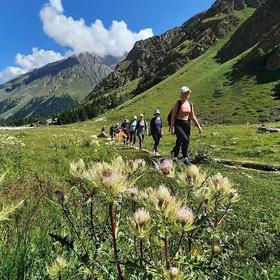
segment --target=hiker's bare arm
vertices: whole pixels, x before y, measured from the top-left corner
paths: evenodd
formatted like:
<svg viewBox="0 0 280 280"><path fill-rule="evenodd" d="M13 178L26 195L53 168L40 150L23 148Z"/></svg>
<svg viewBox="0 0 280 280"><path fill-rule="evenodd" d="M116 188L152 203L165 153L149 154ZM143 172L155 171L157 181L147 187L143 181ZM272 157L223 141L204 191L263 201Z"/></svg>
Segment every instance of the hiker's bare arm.
<svg viewBox="0 0 280 280"><path fill-rule="evenodd" d="M190 117L192 121L193 121L195 125L198 129L201 134L202 130L202 129L195 115L194 109L193 106L190 114Z"/></svg>
<svg viewBox="0 0 280 280"><path fill-rule="evenodd" d="M175 132L175 127L174 129L176 115L178 110L178 102L175 102L177 103L173 106L171 118L170 129L170 131L173 135Z"/></svg>

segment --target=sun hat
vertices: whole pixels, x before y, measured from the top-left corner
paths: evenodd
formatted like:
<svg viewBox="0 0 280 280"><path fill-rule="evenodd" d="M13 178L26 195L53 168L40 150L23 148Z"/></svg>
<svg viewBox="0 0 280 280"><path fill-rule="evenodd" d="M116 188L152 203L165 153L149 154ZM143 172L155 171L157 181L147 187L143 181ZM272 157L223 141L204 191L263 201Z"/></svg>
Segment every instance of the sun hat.
<svg viewBox="0 0 280 280"><path fill-rule="evenodd" d="M154 113L155 114L160 114L160 110L158 109L156 109Z"/></svg>
<svg viewBox="0 0 280 280"><path fill-rule="evenodd" d="M181 93L191 92L190 88L186 86L182 86L180 90L180 94Z"/></svg>
<svg viewBox="0 0 280 280"><path fill-rule="evenodd" d="M137 118L136 114L133 118L134 119L136 120Z"/></svg>

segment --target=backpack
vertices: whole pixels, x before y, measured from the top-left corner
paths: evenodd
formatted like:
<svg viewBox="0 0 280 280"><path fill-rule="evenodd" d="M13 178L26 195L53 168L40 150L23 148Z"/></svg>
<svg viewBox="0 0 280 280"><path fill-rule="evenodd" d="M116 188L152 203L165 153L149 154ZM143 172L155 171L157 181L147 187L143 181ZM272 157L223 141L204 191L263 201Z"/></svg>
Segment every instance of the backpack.
<svg viewBox="0 0 280 280"><path fill-rule="evenodd" d="M132 120L130 124L130 130L131 132L135 132L136 131L137 121L138 120Z"/></svg>
<svg viewBox="0 0 280 280"><path fill-rule="evenodd" d="M169 127L171 126L171 122L173 107L168 115L167 120ZM182 102L181 104L181 100L178 100L177 103L178 103L178 107L176 115L177 115L181 108ZM190 105L191 109L192 112L192 106L193 106L191 102L188 101ZM190 122L190 118L188 121Z"/></svg>

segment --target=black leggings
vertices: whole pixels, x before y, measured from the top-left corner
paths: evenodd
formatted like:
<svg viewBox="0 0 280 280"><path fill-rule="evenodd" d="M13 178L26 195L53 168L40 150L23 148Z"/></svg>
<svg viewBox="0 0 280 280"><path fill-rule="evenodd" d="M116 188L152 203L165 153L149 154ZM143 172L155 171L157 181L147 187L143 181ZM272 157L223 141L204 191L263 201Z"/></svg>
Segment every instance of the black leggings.
<svg viewBox="0 0 280 280"><path fill-rule="evenodd" d="M139 132L141 133L137 133L137 135L139 139L139 145L140 149L142 149L144 145L145 132Z"/></svg>
<svg viewBox="0 0 280 280"><path fill-rule="evenodd" d="M136 132L134 131L130 131L130 144L131 144L135 145L136 141Z"/></svg>
<svg viewBox="0 0 280 280"><path fill-rule="evenodd" d="M181 146L182 148L182 153L184 158L186 158L188 155L188 148L190 140L190 125L188 121L176 119L175 122L175 131L176 137L177 137L175 146L173 150L174 152L174 157L178 157L180 149Z"/></svg>
<svg viewBox="0 0 280 280"><path fill-rule="evenodd" d="M152 136L154 141L154 151L157 152L158 150L158 146L160 142L161 134L156 132L152 132Z"/></svg>

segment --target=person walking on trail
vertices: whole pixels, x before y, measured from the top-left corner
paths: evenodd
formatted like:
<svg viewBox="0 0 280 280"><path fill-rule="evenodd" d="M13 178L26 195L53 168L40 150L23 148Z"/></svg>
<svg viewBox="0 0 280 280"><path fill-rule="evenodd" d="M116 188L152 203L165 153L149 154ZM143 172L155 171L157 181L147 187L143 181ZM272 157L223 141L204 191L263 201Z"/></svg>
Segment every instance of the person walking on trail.
<svg viewBox="0 0 280 280"><path fill-rule="evenodd" d="M137 129L137 135L139 139L139 148L142 149L143 149L144 145L144 141L145 135L148 135L148 126L147 122L144 118L144 114L140 114L140 117L138 121L137 122L136 131Z"/></svg>
<svg viewBox="0 0 280 280"><path fill-rule="evenodd" d="M124 145L128 145L128 144L130 140L130 135L129 128L130 124L128 119L125 119L121 126L121 127L123 134L123 141Z"/></svg>
<svg viewBox="0 0 280 280"><path fill-rule="evenodd" d="M100 138L107 138L106 129L106 128L104 125L101 130L101 133L97 136ZM111 128L110 129L111 131Z"/></svg>
<svg viewBox="0 0 280 280"><path fill-rule="evenodd" d="M130 135L130 145L131 145L135 146L136 142L136 134L137 120L137 116L134 116L130 123L129 127Z"/></svg>
<svg viewBox="0 0 280 280"><path fill-rule="evenodd" d="M183 158L183 162L186 166L190 164L188 157L188 149L190 141L190 132L191 128L190 125L190 121L193 121L195 125L198 129L199 133L202 133L202 129L195 115L193 104L189 100L191 94L191 90L187 86L183 86L180 90L181 98L175 104L172 109L170 126L170 130L171 134L176 134L176 142L175 146L173 150L174 154L173 161L176 165L178 162L178 156L181 147L182 150Z"/></svg>
<svg viewBox="0 0 280 280"><path fill-rule="evenodd" d="M158 109L156 110L155 111L154 116L151 120L150 125L150 132L152 136L154 141L154 145L153 147L154 151L153 151L156 156L157 156L161 155L158 152L158 148L160 141L160 140L163 135L162 120L160 114L160 110Z"/></svg>

